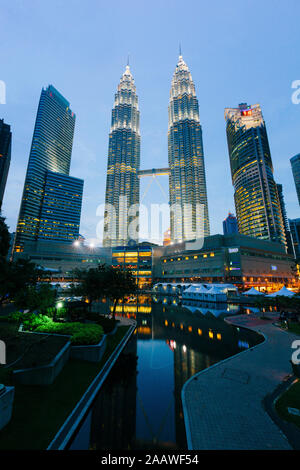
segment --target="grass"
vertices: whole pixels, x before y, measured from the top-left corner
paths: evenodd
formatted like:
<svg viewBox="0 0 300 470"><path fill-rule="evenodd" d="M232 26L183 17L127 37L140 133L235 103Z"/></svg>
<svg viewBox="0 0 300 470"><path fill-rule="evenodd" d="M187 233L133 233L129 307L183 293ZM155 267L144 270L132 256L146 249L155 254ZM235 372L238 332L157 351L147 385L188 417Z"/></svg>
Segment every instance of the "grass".
<svg viewBox="0 0 300 470"><path fill-rule="evenodd" d="M282 395L277 401L275 406L276 410L280 417L284 420L296 424L300 429L300 416L293 415L288 412L288 407L300 409L300 380L299 380L294 384L285 392Z"/></svg>
<svg viewBox="0 0 300 470"><path fill-rule="evenodd" d="M39 450L46 449L60 427L64 422L93 380L100 371L107 360L128 330L129 326L120 326L114 336L107 336L107 347L101 362L96 364L72 359L68 361L64 368L52 385L46 387L19 385L15 385L15 396L12 420L0 433L0 450ZM5 379L6 386L10 384L10 374Z"/></svg>

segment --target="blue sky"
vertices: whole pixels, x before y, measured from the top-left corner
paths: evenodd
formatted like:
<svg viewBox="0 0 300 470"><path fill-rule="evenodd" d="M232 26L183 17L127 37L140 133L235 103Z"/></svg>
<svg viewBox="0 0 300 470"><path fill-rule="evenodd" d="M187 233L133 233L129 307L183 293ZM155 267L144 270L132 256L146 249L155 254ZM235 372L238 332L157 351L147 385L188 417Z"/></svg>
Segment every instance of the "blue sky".
<svg viewBox="0 0 300 470"><path fill-rule="evenodd" d="M15 230L41 88L51 83L68 99L77 117L70 174L85 179L81 226L81 233L89 239L94 239L99 218L96 214L97 206L104 202L109 128L114 95L129 54L131 68L136 83L141 115L141 169L167 166L167 145L168 103L171 80L178 58L178 44L181 43L183 56L191 71L195 84L199 105L203 136L211 233L222 233L222 221L229 211L235 211L225 130L224 107L236 107L240 102L261 103L268 132L276 182L282 183L289 219L300 216L289 159L300 151L300 106L292 103L292 81L300 79L299 32L300 1L296 0L216 0L209 2L205 0L134 0L109 2L101 0L53 0L49 2L42 0L0 0L1 43L0 58L0 79L7 83L7 103L0 105L0 117L11 125L13 134L12 161L2 210L11 229ZM144 204L168 202L154 181L144 200ZM168 184L167 177L161 177L159 181L168 196ZM142 179L141 196L149 182Z"/></svg>

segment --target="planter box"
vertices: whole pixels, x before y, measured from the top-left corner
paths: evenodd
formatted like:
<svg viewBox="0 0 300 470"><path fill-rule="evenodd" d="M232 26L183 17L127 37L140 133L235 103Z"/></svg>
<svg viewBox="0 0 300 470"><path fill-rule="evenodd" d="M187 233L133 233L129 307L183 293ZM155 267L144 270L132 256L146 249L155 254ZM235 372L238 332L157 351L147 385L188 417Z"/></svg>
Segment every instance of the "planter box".
<svg viewBox="0 0 300 470"><path fill-rule="evenodd" d="M30 368L15 370L13 372L13 376L15 381L21 384L30 385L48 385L52 384L57 376L61 371L64 366L68 360L70 356L71 343L67 342L65 345L56 356L51 363L47 364L47 365Z"/></svg>
<svg viewBox="0 0 300 470"><path fill-rule="evenodd" d="M101 360L105 350L106 346L106 335L103 335L103 336L98 344L94 345L75 346L71 346L71 348L70 357L73 358L90 362L98 362Z"/></svg>
<svg viewBox="0 0 300 470"><path fill-rule="evenodd" d="M0 398L0 430L4 428L9 422L11 418L12 414L14 397L14 387L10 387L6 386L3 392L1 393Z"/></svg>

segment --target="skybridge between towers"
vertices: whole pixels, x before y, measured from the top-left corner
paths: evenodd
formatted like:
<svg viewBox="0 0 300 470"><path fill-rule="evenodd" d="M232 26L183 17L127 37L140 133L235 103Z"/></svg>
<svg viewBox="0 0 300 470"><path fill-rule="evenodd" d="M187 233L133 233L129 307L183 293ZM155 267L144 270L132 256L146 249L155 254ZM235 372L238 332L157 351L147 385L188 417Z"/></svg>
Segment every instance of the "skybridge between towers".
<svg viewBox="0 0 300 470"><path fill-rule="evenodd" d="M139 170L138 172L138 176L139 178L149 176L153 176L153 177L165 175L168 176L170 175L170 169L168 168L161 168L157 169L153 168L154 169L143 170Z"/></svg>

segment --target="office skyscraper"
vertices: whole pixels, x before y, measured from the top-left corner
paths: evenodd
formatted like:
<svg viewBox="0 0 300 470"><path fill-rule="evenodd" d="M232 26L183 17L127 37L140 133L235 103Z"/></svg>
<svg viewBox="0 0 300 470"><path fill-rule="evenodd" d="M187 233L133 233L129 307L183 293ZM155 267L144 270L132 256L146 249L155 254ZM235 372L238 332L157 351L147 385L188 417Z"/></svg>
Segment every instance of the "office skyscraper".
<svg viewBox="0 0 300 470"><path fill-rule="evenodd" d="M119 83L112 112L111 128L109 136L109 142L106 189L104 222L103 245L108 247L122 245L127 245L131 238L137 241L138 237L138 230L134 230L134 226L138 227L139 184L138 173L140 165L140 132L139 127L140 115L138 107L138 100L134 80L128 64ZM129 234L129 225L133 228L132 232Z"/></svg>
<svg viewBox="0 0 300 470"><path fill-rule="evenodd" d="M224 235L236 233L238 233L238 229L237 220L235 216L231 213L229 212L228 216L227 217L223 222L223 231Z"/></svg>
<svg viewBox="0 0 300 470"><path fill-rule="evenodd" d="M294 249L295 257L300 260L300 218L296 218L298 219L289 219L289 223L292 239Z"/></svg>
<svg viewBox="0 0 300 470"><path fill-rule="evenodd" d="M290 159L292 170L293 175L296 189L298 200L299 206L300 204L300 154L298 154L296 155Z"/></svg>
<svg viewBox="0 0 300 470"><path fill-rule="evenodd" d="M274 241L286 245L283 221L277 188L273 176L273 167L266 128L261 109L259 104L252 105L240 104L238 108L225 108L225 114L227 137L234 194L239 233L246 235Z"/></svg>
<svg viewBox="0 0 300 470"><path fill-rule="evenodd" d="M172 79L169 106L168 149L168 156L170 172L169 183L171 237L172 241L190 240L209 235L209 223L205 171L203 150L202 131L200 123L198 102L192 76L181 54Z"/></svg>
<svg viewBox="0 0 300 470"><path fill-rule="evenodd" d="M4 119L0 119L0 212L2 206L3 198L6 185L7 179L11 158L11 140L12 136L9 125L4 123Z"/></svg>
<svg viewBox="0 0 300 470"><path fill-rule="evenodd" d="M78 239L79 235L80 218L83 188L83 180L58 173L47 171L46 175L45 184L44 195L41 209L41 213L38 236L38 240L54 241L61 243L68 243Z"/></svg>
<svg viewBox="0 0 300 470"><path fill-rule="evenodd" d="M294 252L292 239L290 230L289 223L286 211L285 201L284 200L283 189L282 184L276 184L277 187L279 199L281 210L283 221L285 235L287 247L287 253L293 255L294 255Z"/></svg>
<svg viewBox="0 0 300 470"><path fill-rule="evenodd" d="M23 252L26 242L33 242L46 239L50 241L53 237L57 241L71 240L78 237L79 227L75 229L74 225L67 225L70 221L70 214L60 212L61 202L61 191L65 191L66 199L72 199L71 193L67 194L66 188L72 182L72 178L68 182L75 122L75 115L70 108L70 103L51 85L42 90L38 108L27 170L17 227L14 252ZM58 226L67 228L68 234L61 232ZM74 210L77 214L78 207ZM80 192L78 188L75 193ZM62 234L61 238L58 233Z"/></svg>

